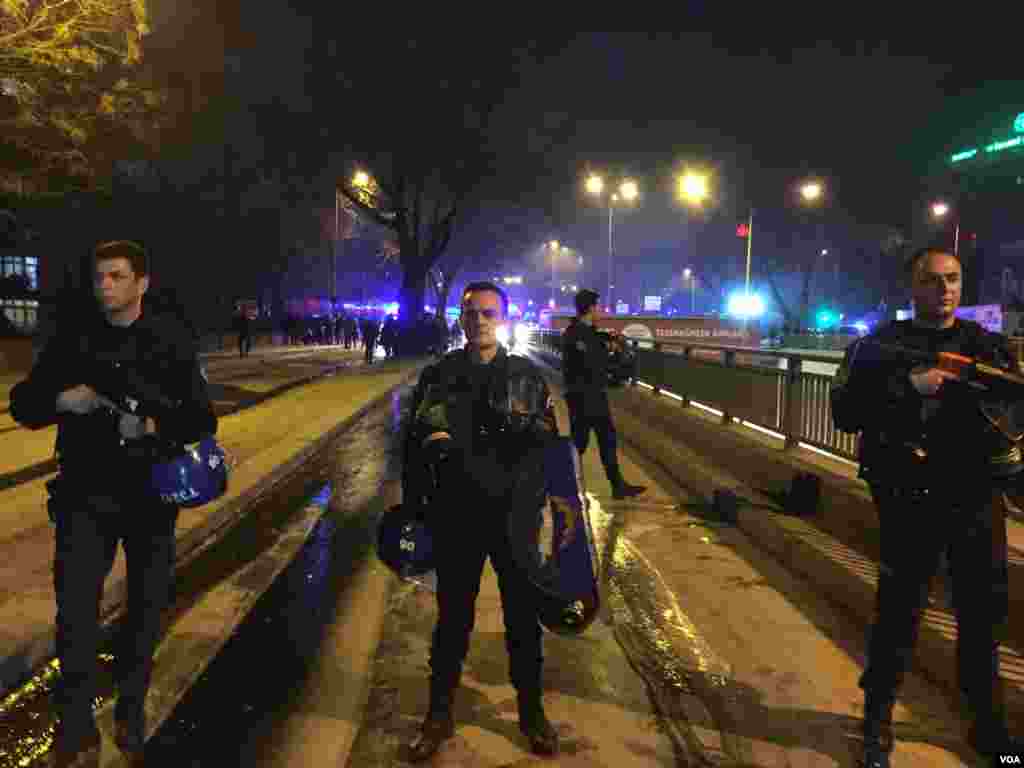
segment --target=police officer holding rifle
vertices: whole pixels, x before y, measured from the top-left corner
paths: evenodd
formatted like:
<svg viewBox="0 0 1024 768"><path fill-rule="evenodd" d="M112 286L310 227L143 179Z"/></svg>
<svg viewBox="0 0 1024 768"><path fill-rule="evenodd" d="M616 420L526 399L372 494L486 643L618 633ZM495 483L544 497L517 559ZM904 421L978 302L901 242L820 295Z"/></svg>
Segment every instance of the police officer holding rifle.
<svg viewBox="0 0 1024 768"><path fill-rule="evenodd" d="M115 709L116 741L130 756L142 752L145 732L144 700L150 683L153 655L161 628L161 616L168 599L178 506L162 501L151 486L151 467L218 429L193 339L185 327L170 315L157 315L143 308L143 297L150 284L147 254L141 246L128 240L97 245L93 260L94 291L100 312L85 312L72 327L60 324L27 379L14 387L10 397L12 417L31 430L58 424L56 450L60 473L48 484L50 516L56 526L54 581L57 605L57 652L62 668L56 703L59 719L50 765L83 766L97 759L100 740L92 712L100 632L99 611L104 581L113 564L119 540L125 548L127 563L127 613L115 669L120 693Z"/></svg>
<svg viewBox="0 0 1024 768"><path fill-rule="evenodd" d="M1007 733L1002 685L998 670L998 647L1005 634L1008 610L1005 488L1024 477L1020 446L1024 381L1017 373L1004 337L954 315L961 298L962 269L956 255L928 247L915 253L908 263L915 314L913 320L893 322L850 346L832 384L831 403L835 428L860 434L860 476L868 482L878 511L881 552L875 621L869 636L867 664L859 683L865 692L864 764L870 768L887 768L892 747L892 713L895 697L913 653L929 586L943 552L950 552L953 577L953 598L958 624L957 655L958 682L972 716L967 739L974 749L998 763L999 755L1018 754L1021 745Z"/></svg>
<svg viewBox="0 0 1024 768"><path fill-rule="evenodd" d="M591 430L596 433L601 460L611 487L613 498L619 500L639 495L645 491L645 487L627 483L622 475L618 459L617 435L611 416L607 390L609 383L609 363L612 352L595 326L600 317L599 295L595 290L583 289L575 296L576 316L562 335L562 364L571 431L578 453L582 456L587 447Z"/></svg>

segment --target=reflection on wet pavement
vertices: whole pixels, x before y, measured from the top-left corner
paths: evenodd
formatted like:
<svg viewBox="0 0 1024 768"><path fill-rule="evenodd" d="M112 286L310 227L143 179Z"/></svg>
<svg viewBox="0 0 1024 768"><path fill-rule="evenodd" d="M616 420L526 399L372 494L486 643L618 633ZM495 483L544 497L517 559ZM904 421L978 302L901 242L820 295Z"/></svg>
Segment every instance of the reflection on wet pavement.
<svg viewBox="0 0 1024 768"><path fill-rule="evenodd" d="M370 554L379 509L381 484L396 473L392 445L401 411L397 396L369 412L317 458L335 488L325 514L298 555L263 596L160 731L147 743L146 766L192 766L259 765L257 754L267 750L273 724L287 715L308 678L324 638L325 628L334 620L341 592L347 589L360 565Z"/></svg>

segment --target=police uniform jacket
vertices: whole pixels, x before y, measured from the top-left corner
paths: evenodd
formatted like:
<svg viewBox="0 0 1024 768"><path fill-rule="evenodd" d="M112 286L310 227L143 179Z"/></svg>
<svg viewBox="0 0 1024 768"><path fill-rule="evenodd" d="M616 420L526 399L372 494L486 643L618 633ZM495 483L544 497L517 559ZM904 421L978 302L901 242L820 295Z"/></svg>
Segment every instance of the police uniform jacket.
<svg viewBox="0 0 1024 768"><path fill-rule="evenodd" d="M1017 388L1002 387L980 392L961 382L945 381L935 396L924 397L915 390L908 377L916 362L872 346L872 340L931 353L949 352L971 357L1008 371L1017 369L1004 336L986 331L980 324L957 318L952 328L942 330L917 328L910 320L892 322L848 347L832 384L830 395L834 426L844 432L861 432L859 444L860 476L871 482L901 486L927 487L967 481L986 482L990 476L994 431L980 409L1010 425L1020 417L1022 392Z"/></svg>
<svg viewBox="0 0 1024 768"><path fill-rule="evenodd" d="M413 515L430 523L438 522L437 514L465 516L467 502L480 503L481 509L468 511L486 516L494 509L509 510L522 486L543 485L542 466L536 462L547 439L559 434L553 403L541 373L528 358L509 354L501 346L490 364L473 364L467 347L453 351L423 370L413 395L403 449L403 502ZM501 404L507 402L510 381L524 378L537 394L538 412L529 429L515 429L502 412ZM450 454L439 474L428 471L424 440L432 433L446 430L451 436Z"/></svg>
<svg viewBox="0 0 1024 768"><path fill-rule="evenodd" d="M608 375L609 353L603 340L593 326L578 319L574 319L562 335L562 362L565 387L567 392L575 393L597 392L608 388Z"/></svg>
<svg viewBox="0 0 1024 768"><path fill-rule="evenodd" d="M195 341L183 324L170 315L149 313L144 306L143 313L130 327L112 326L100 312L90 313L74 329L62 328L45 347L29 376L10 391L11 416L21 425L35 430L58 424L56 451L62 473L99 488L123 486L126 480L146 476L142 470L152 459L152 452L139 450L149 440L122 440L117 416L104 408L83 416L55 410L58 394L77 385L88 385L124 410L154 419L162 450L171 450L217 432L217 422L207 390L206 376L199 363Z"/></svg>

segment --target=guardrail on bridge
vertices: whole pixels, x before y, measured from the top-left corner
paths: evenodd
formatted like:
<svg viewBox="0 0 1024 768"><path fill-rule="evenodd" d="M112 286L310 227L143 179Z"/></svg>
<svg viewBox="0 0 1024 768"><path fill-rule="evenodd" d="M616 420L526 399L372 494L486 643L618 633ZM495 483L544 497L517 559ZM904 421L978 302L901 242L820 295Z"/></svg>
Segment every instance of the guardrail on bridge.
<svg viewBox="0 0 1024 768"><path fill-rule="evenodd" d="M642 348L634 341L637 359L635 385L639 382L680 397L684 407L696 402L723 412L723 422L738 419L785 436L785 449L790 450L803 443L853 461L857 458L857 436L837 431L832 424L829 397L831 374L805 371L805 363L815 363L826 368L837 366L840 361L835 355L804 354L681 342L648 341ZM560 332L541 330L536 332L535 343L555 356L560 356Z"/></svg>

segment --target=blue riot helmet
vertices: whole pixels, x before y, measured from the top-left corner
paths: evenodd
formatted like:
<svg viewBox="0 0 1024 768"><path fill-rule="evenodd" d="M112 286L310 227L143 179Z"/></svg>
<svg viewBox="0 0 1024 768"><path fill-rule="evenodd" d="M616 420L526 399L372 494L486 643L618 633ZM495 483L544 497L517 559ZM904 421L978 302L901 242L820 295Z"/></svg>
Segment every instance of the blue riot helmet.
<svg viewBox="0 0 1024 768"><path fill-rule="evenodd" d="M526 476L516 490L516 504L524 507L521 513L510 513L508 520L509 540L515 564L524 572L531 586L541 624L552 633L577 636L588 627L600 609L599 566L577 452L570 438L560 437L548 442L542 450L542 478L528 485Z"/></svg>
<svg viewBox="0 0 1024 768"><path fill-rule="evenodd" d="M402 505L395 505L386 510L382 516L377 528L377 554L381 561L403 579L424 574L435 569L433 542L426 524L417 520L410 514L404 511Z"/></svg>
<svg viewBox="0 0 1024 768"><path fill-rule="evenodd" d="M152 489L162 502L185 508L202 506L222 496L227 488L231 462L229 454L219 445L213 436L207 436L197 443L186 445L183 451L174 451L152 465L150 476Z"/></svg>

